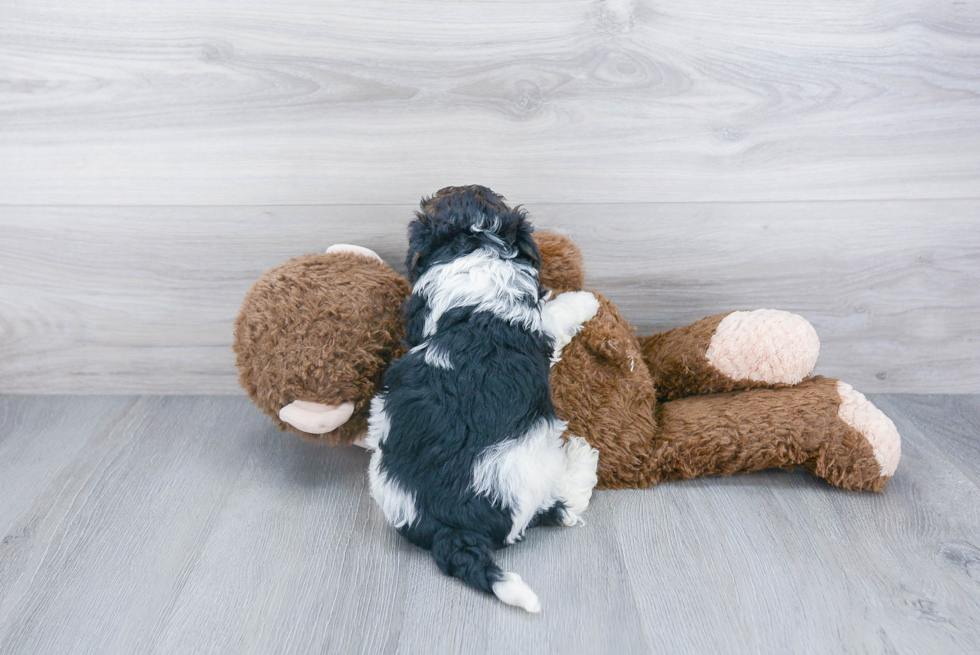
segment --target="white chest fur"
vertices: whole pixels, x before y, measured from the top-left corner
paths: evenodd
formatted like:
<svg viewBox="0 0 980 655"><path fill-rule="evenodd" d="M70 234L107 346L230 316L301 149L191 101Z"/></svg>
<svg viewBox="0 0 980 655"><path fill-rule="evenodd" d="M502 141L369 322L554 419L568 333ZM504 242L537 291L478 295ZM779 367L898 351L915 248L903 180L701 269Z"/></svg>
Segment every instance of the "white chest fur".
<svg viewBox="0 0 980 655"><path fill-rule="evenodd" d="M481 249L447 263L433 266L420 277L414 286L413 293L425 298L429 313L423 331L425 338L435 334L440 316L453 307L475 306L477 311L488 311L510 323L520 325L526 330L541 331L541 308L538 302L538 274L534 267L524 262L502 258L494 251Z"/></svg>

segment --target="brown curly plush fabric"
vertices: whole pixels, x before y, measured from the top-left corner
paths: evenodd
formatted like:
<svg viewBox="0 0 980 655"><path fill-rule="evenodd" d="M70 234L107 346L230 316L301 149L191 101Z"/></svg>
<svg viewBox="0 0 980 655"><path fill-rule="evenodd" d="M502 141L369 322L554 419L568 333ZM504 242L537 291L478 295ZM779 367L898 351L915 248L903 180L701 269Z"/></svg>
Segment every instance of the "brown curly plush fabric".
<svg viewBox="0 0 980 655"><path fill-rule="evenodd" d="M263 274L247 294L235 324L234 343L240 382L254 402L284 429L299 431L278 419L279 410L296 399L332 405L354 400L356 406L350 420L335 431L320 436L299 432L303 437L333 445L352 442L366 429L369 404L390 361L404 353L404 331L400 307L411 291L408 282L386 264L351 252L300 256Z"/></svg>
<svg viewBox="0 0 980 655"><path fill-rule="evenodd" d="M543 287L558 292L572 290L582 290L584 283L584 262L582 254L577 245L568 237L548 232L537 232L532 235L538 247L542 260L542 265L540 271L540 282Z"/></svg>
<svg viewBox="0 0 980 655"><path fill-rule="evenodd" d="M651 439L657 428L654 420L655 394L649 371L643 363L639 347L628 324L609 300L596 293L601 304L598 313L563 350L561 360L552 369L550 378L553 402L559 417L569 422L568 432L584 438L600 452L598 475L600 488L618 488L649 486L647 470L651 449Z"/></svg>
<svg viewBox="0 0 980 655"><path fill-rule="evenodd" d="M644 358L650 371L659 401L670 400L690 396L744 389L766 387L770 388L790 385L774 385L750 379L734 380L720 372L708 362L705 356L712 338L721 321L732 312L704 318L690 325L639 338Z"/></svg>
<svg viewBox="0 0 980 655"><path fill-rule="evenodd" d="M558 415L569 422L569 433L583 437L599 451L599 488L643 488L667 480L801 466L833 484L850 489L883 490L888 478L882 477L871 446L863 436L838 418L839 398L836 379L814 378L792 387L764 388L692 396L657 405L653 377L642 359L642 350L630 327L611 302L599 295L600 311L567 346L551 374L552 393Z"/></svg>
<svg viewBox="0 0 980 655"><path fill-rule="evenodd" d="M815 377L796 386L773 389L762 388L689 397L659 405L657 413L659 428L649 469L658 473L653 482L710 475L727 475L773 468L803 467L834 485L854 490L882 491L889 478L880 476L880 469L871 445L861 434L838 418L840 401L835 379Z"/></svg>
<svg viewBox="0 0 980 655"><path fill-rule="evenodd" d="M881 491L889 479L882 476L872 446L861 434L838 418L839 398L836 379L814 378L795 386L773 385L751 380L733 381L708 363L705 356L714 333L728 313L708 317L693 324L637 339L612 302L598 294L600 311L567 346L551 374L552 395L559 416L569 422L569 433L582 436L599 450L599 488L636 488L676 479L799 466L837 486L857 490ZM580 249L569 238L545 232L534 234L542 255L542 285L559 293L583 288L584 266Z"/></svg>
<svg viewBox="0 0 980 655"><path fill-rule="evenodd" d="M586 438L599 452L599 488L641 488L667 480L801 466L840 488L882 490L886 483L868 440L837 416L841 401L835 379L815 378L794 386L732 381L709 365L704 354L723 315L710 317L689 326L638 339L613 303L596 293L601 308L566 347L551 374L552 393L558 415L569 422L569 432ZM390 361L404 352L400 306L410 292L409 283L385 264L353 253L301 256L262 275L247 296L235 326L235 348L241 383L255 402L284 429L294 429L278 420L279 409L297 399L333 405L353 400L356 412L346 424L326 435L299 434L332 445L351 442L365 430L369 404ZM584 268L579 248L566 237L544 232L534 234L543 258L542 285L558 293L583 288Z"/></svg>
<svg viewBox="0 0 980 655"><path fill-rule="evenodd" d="M387 265L352 253L302 255L266 272L257 280L245 298L235 324L234 347L240 382L253 401L283 429L295 431L305 438L333 445L351 443L365 430L370 402L390 361L404 353L401 304L410 293L410 284ZM279 410L296 399L332 405L355 401L355 412L347 423L331 433L316 435L303 432L278 419ZM548 288L580 288L584 277L584 266L579 249L569 238L544 232L533 235L553 274L544 278Z"/></svg>

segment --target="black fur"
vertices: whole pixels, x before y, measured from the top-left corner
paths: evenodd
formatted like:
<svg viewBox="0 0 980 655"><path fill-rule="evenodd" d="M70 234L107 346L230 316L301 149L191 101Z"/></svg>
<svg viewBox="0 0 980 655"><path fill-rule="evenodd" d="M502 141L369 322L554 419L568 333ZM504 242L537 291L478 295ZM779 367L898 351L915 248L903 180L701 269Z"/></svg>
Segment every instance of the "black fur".
<svg viewBox="0 0 980 655"><path fill-rule="evenodd" d="M414 282L433 265L446 262L482 247L500 247L495 237L503 241L510 249L506 254L532 263L538 269L541 264L540 254L531 235L533 231L525 210L519 206L511 210L504 202L504 198L485 187L473 185L466 187L448 187L421 201L421 210L416 213L416 220L409 225L409 249L406 264L410 281ZM474 233L469 228L482 218L499 218L500 226L492 235L486 232Z"/></svg>
<svg viewBox="0 0 980 655"><path fill-rule="evenodd" d="M488 593L503 574L491 559L492 550L504 546L512 525L510 511L471 490L475 461L489 446L522 436L540 418L555 418L548 382L552 344L546 334L507 322L489 311L475 311L475 305L449 308L439 319L436 332L427 339L428 346L448 355L454 368L450 370L425 363L425 350L410 352L387 369L382 392L391 427L381 450L380 470L416 497L417 520L399 530L411 542L430 550L440 569ZM483 247L493 249L502 259L540 266L540 258L523 210L507 208L502 198L484 187L448 188L423 201L416 220L410 224L408 266L413 282L436 264L449 262ZM420 345L429 308L424 298L414 294L404 305L408 348ZM560 523L562 503L536 515L531 525ZM520 299L530 307L538 306L538 292ZM471 231L473 224L494 224L493 231Z"/></svg>

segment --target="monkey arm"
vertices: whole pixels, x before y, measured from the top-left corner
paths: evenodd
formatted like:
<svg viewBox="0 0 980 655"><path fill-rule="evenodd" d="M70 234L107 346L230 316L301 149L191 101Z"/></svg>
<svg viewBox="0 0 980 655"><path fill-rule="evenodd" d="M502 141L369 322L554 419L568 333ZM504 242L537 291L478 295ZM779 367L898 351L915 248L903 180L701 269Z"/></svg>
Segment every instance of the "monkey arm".
<svg viewBox="0 0 980 655"><path fill-rule="evenodd" d="M660 400L669 400L689 396L751 388L797 384L811 374L819 354L819 340L814 329L805 319L795 314L776 310L732 311L702 319L690 325L639 338L644 360L651 374Z"/></svg>

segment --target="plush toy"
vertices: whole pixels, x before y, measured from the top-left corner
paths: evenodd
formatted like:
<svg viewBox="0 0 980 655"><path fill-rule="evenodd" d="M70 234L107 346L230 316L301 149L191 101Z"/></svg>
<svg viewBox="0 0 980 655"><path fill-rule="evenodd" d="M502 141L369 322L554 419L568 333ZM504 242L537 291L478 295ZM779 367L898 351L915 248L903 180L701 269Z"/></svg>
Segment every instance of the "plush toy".
<svg viewBox="0 0 980 655"><path fill-rule="evenodd" d="M900 437L892 421L848 384L830 378L810 377L820 348L817 334L803 317L776 310L737 311L707 318L690 325L638 339L610 300L596 293L601 309L566 346L551 372L552 397L559 417L568 421L568 433L583 437L599 451L598 488L641 488L669 480L799 466L843 489L881 491L895 470L900 456ZM389 363L404 352L400 305L410 293L409 283L371 251L357 246L334 246L324 254L301 256L265 273L247 294L235 326L235 348L241 383L255 403L283 428L331 445L356 443L365 431L370 401ZM552 233L535 234L542 257L541 284L556 295L584 287L584 267L580 251L569 239Z"/></svg>
<svg viewBox="0 0 980 655"><path fill-rule="evenodd" d="M293 428L308 439L320 440L330 445L351 444L366 432L369 405L390 362L406 351L401 342L404 335L400 306L410 293L410 284L370 250L351 246L334 246L323 255L311 254L297 257L265 273L248 292L236 321L234 344L241 383L255 403L277 422L281 429Z"/></svg>

